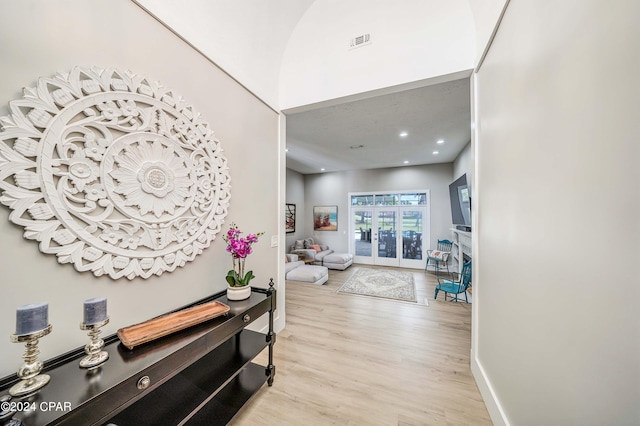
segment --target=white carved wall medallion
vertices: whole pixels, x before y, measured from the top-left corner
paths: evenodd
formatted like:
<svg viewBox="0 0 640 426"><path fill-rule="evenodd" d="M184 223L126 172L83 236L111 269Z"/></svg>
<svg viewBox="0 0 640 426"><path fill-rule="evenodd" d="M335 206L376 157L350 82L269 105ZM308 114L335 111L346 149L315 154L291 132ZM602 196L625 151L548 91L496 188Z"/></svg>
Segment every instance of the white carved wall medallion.
<svg viewBox="0 0 640 426"><path fill-rule="evenodd" d="M41 252L57 255L59 263L72 263L78 271L92 271L97 277L106 274L113 278L147 278L185 265L207 248L220 230L228 209L230 197L230 175L220 143L197 112L171 91L144 77L112 69L85 68L77 67L67 74L59 73L53 78L40 78L36 88L25 88L23 98L9 102L10 115L0 118L0 187L3 191L0 202L11 209L10 221L25 228L24 238L38 241Z"/></svg>

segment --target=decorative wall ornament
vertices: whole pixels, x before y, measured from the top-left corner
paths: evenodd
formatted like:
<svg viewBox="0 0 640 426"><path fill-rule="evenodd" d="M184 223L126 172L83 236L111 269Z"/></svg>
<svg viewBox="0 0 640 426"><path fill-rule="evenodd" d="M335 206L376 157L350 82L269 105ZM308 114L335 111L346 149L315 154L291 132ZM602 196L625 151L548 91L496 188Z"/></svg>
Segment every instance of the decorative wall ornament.
<svg viewBox="0 0 640 426"><path fill-rule="evenodd" d="M285 227L286 233L295 233L296 208L296 204L287 203L285 211Z"/></svg>
<svg viewBox="0 0 640 426"><path fill-rule="evenodd" d="M185 265L207 248L220 230L228 209L230 197L230 175L220 142L199 114L171 91L144 77L112 69L74 67L70 73L58 73L54 78L40 78L36 88L25 88L23 98L9 102L10 115L0 118L0 187L3 191L0 202L12 209L10 221L25 228L24 238L38 241L41 252L57 255L59 263L72 263L78 271L92 271L97 277L106 274L113 278L147 278Z"/></svg>

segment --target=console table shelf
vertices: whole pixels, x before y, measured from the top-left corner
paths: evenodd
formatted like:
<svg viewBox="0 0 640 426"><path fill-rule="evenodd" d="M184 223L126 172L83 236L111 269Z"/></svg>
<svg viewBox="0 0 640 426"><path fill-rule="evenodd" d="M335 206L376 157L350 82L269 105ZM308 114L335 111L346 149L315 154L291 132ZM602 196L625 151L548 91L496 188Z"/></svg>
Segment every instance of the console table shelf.
<svg viewBox="0 0 640 426"><path fill-rule="evenodd" d="M110 423L118 426L171 424L206 425L222 425L228 423L249 398L266 382L271 385L274 379L273 348L275 341L273 318L276 296L272 286L269 290L253 289L250 299L242 301L228 301L223 293L199 301L190 306L215 300L229 305L230 311L225 315L129 350L122 345L115 335L105 338L105 349L111 357L103 366L89 371L79 368L78 361L84 355L80 349L45 363L45 372L51 376L51 382L28 399L15 399L11 401L34 401L36 410L16 413L14 419L20 420L24 426L51 425L102 425ZM265 335L244 328L265 314L269 315L269 331ZM40 410L38 405L42 403L71 403L71 410ZM268 365L263 367L251 361L267 347L269 352ZM17 381L17 377L9 377L0 381L0 394L6 394L10 386ZM148 377L149 383L146 388L142 383L144 377Z"/></svg>

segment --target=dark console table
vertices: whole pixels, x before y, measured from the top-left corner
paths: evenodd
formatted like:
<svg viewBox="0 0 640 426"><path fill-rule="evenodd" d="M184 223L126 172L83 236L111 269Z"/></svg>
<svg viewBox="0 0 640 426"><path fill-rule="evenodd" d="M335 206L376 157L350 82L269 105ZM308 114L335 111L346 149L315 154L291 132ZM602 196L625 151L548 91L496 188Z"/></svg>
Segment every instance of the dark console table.
<svg viewBox="0 0 640 426"><path fill-rule="evenodd" d="M274 380L273 347L276 337L273 327L276 293L271 282L269 290L253 288L250 299L242 301L228 301L224 292L206 298L184 308L201 303L217 300L230 306L230 311L225 315L129 350L113 335L105 339L105 350L111 355L105 364L93 370L80 369L78 362L84 353L81 348L45 363L44 371L51 376L51 382L34 395L18 401L29 403L29 409L15 413L12 419L21 421L24 426L49 425L100 425L111 424L119 426L134 425L223 425L229 422L252 395L267 382L270 387ZM266 313L270 319L268 331L265 335L244 328ZM18 378L14 375L0 380L0 395L5 395ZM268 366L261 366L251 361L268 346Z"/></svg>

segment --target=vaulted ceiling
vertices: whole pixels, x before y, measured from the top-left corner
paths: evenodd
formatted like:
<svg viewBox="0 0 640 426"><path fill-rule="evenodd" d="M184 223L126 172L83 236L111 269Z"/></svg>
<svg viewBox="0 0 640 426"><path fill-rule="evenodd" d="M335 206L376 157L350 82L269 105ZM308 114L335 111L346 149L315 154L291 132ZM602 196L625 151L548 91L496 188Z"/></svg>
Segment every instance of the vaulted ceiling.
<svg viewBox="0 0 640 426"><path fill-rule="evenodd" d="M287 167L304 174L345 170L379 168L452 162L471 139L469 77L474 60L473 36L469 37L469 31L475 31L476 37L485 38L488 26L474 25L473 19L481 15L478 4L483 3L482 13L505 0L456 0L443 4L436 0L404 0L398 3L355 1L344 3L333 0L250 0L240 3L233 0L191 0L187 3L162 0L134 0L221 67L277 111L284 104L287 124ZM378 37L372 45L348 57L334 51L348 35L354 35L362 28L374 28ZM452 45L443 44L424 57L425 50L453 37ZM353 57L372 54L368 62L351 62ZM449 60L452 78L441 78ZM363 86L350 84L355 72ZM309 96L298 96L302 89L316 91ZM295 95L283 101L282 91ZM345 86L356 92L340 94ZM333 50L318 52L329 45L334 46ZM406 137L399 137L401 132L408 132ZM369 66L363 74L361 66ZM303 63L306 69L296 68Z"/></svg>

